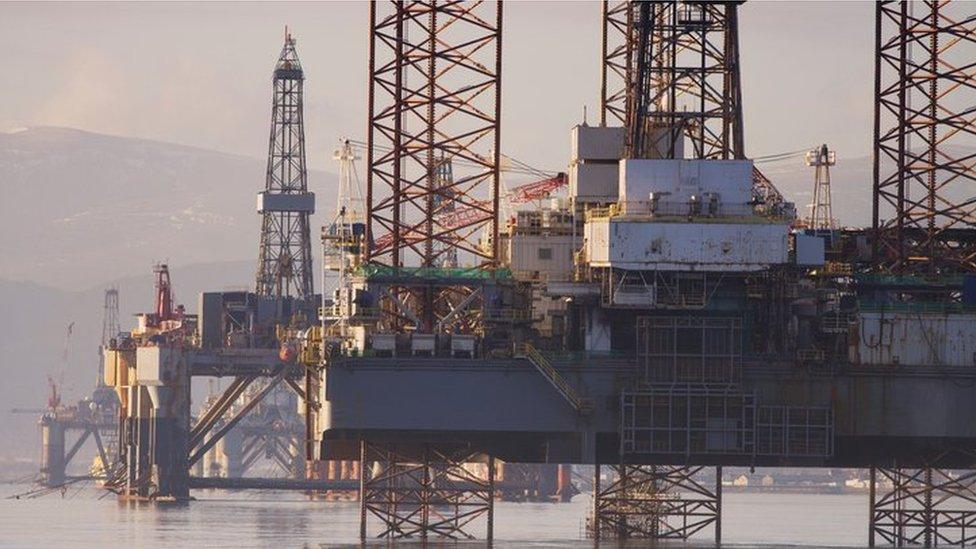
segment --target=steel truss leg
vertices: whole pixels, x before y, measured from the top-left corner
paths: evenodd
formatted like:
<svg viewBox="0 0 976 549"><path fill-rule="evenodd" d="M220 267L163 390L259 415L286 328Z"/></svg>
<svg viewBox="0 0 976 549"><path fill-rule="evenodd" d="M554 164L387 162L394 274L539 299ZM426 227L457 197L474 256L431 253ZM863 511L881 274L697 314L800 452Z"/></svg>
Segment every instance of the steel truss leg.
<svg viewBox="0 0 976 549"><path fill-rule="evenodd" d="M921 545L928 547L939 545L976 545L976 470L952 471L934 468L903 469L872 468L870 476L870 510L869 545L873 547L877 542L898 547L909 545Z"/></svg>
<svg viewBox="0 0 976 549"><path fill-rule="evenodd" d="M594 539L673 539L686 540L710 525L714 525L716 541L720 541L721 487L721 471L716 471L716 486L713 490L695 477L706 467L682 467L620 464L607 466L598 464L595 467L593 516L588 523L587 534ZM610 474L609 482L602 482L600 478L604 466Z"/></svg>
<svg viewBox="0 0 976 549"><path fill-rule="evenodd" d="M400 538L417 537L424 539L433 536L455 539L475 539L468 530L480 516L486 519L486 538L491 541L493 533L494 459L470 449L429 445L418 448L414 445L399 447L395 444L362 441L360 492L361 511L360 538L365 539L369 532L367 521L371 517L378 518L382 526L376 538Z"/></svg>

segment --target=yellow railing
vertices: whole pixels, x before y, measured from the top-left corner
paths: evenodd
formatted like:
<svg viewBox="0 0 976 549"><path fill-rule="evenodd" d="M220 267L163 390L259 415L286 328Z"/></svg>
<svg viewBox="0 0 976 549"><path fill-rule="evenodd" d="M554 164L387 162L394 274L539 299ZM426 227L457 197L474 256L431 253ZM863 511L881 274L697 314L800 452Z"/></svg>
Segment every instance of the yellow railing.
<svg viewBox="0 0 976 549"><path fill-rule="evenodd" d="M524 355L536 368L557 390L573 407L577 412L586 413L592 410L593 404L591 400L580 397L576 391L552 365L546 357L533 346L529 343L525 343L523 349Z"/></svg>

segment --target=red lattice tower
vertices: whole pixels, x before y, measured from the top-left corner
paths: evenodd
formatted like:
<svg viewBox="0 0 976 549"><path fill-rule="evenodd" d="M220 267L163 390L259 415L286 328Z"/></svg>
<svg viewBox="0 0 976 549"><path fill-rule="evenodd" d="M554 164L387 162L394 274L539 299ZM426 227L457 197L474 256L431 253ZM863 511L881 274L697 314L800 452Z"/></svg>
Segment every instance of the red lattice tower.
<svg viewBox="0 0 976 549"><path fill-rule="evenodd" d="M368 261L391 266L436 267L440 256L452 249L481 267L494 268L497 258L494 244L485 250L478 243L482 230L490 230L492 243L496 242L499 180L499 127L501 72L501 2L390 1L370 3L369 104L367 202L368 216L367 241L388 233L393 242L384 248L370 247ZM439 220L441 212L470 209L477 211L466 224L446 225ZM448 185L440 184L437 167L444 157L454 160L453 181Z"/></svg>
<svg viewBox="0 0 976 549"><path fill-rule="evenodd" d="M875 263L879 268L904 273L976 272L976 113L976 3L940 0L909 2L885 1L876 5L876 24L873 225L876 234Z"/></svg>

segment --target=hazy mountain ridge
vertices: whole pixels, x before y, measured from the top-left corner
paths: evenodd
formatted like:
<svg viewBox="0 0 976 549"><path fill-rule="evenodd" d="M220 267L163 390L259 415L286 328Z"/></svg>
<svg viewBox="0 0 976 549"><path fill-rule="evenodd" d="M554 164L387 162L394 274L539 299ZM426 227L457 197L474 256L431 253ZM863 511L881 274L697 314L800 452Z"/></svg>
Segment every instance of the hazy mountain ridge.
<svg viewBox="0 0 976 549"><path fill-rule="evenodd" d="M0 276L9 280L23 280L70 290L79 290L106 280L137 273L152 262L165 259L176 265L218 261L233 261L256 256L260 222L255 210L255 194L264 186L264 160L157 141L105 135L71 129L43 127L0 134L0 183L5 198L0 209L3 235ZM329 211L334 200L335 175L314 171L309 174L310 189L319 195L320 211Z"/></svg>

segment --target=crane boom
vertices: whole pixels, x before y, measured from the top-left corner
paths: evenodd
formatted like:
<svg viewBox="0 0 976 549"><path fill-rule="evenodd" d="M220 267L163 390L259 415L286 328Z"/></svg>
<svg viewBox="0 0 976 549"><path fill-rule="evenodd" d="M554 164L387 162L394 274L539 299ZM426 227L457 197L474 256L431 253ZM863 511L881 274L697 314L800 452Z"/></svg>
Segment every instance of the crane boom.
<svg viewBox="0 0 976 549"><path fill-rule="evenodd" d="M510 204L520 204L547 198L554 192L568 184L568 179L565 173L559 173L555 176L514 187L501 197ZM445 231L450 231L467 226L480 223L492 216L486 211L491 205L489 201L478 201L476 204L457 209L436 219L436 225ZM393 244L393 233L385 233L374 240L372 247L374 251L383 251ZM404 226L401 230L401 238L408 242L420 240L420 234Z"/></svg>

